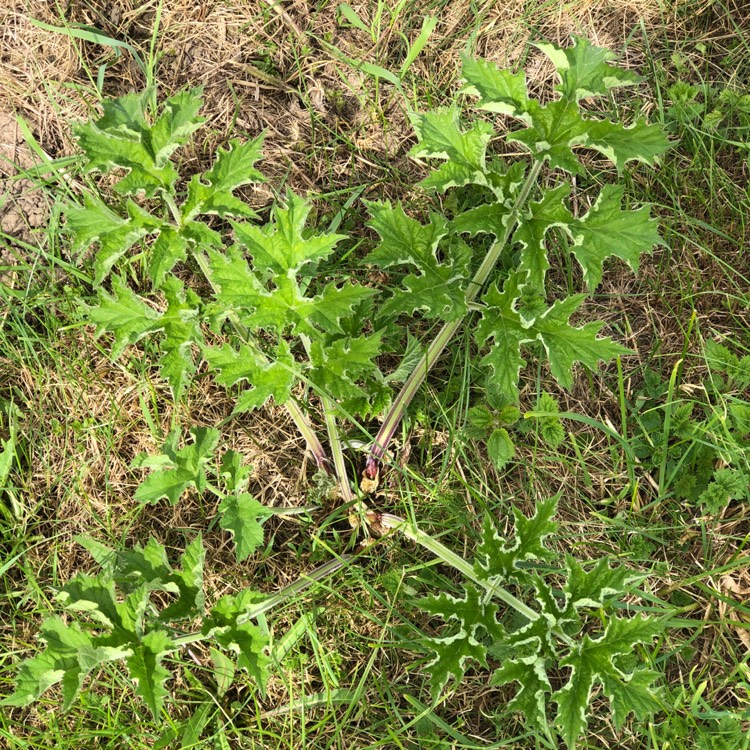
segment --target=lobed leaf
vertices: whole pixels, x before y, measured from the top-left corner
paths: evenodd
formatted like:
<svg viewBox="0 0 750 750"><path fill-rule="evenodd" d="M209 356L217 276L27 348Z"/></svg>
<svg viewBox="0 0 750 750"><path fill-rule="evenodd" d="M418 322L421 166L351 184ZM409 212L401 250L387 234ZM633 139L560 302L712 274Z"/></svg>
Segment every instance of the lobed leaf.
<svg viewBox="0 0 750 750"><path fill-rule="evenodd" d="M135 691L144 701L151 711L155 721L159 721L164 701L168 694L165 686L166 680L170 678L170 673L161 663L164 656L175 649L172 639L166 631L160 630L155 630L146 634L132 650L132 654L126 658L126 664L131 678L134 682L136 687Z"/></svg>
<svg viewBox="0 0 750 750"><path fill-rule="evenodd" d="M450 635L443 638L430 638L426 645L436 656L424 667L430 675L430 685L432 694L435 698L452 678L454 683L458 683L463 678L468 660L472 659L487 667L486 648L483 641L486 637L501 639L505 631L497 620L497 606L490 602L471 585L466 585L463 598L455 597L445 593L420 600L417 604L429 614L438 615L447 621L458 620L458 629L453 629Z"/></svg>
<svg viewBox="0 0 750 750"><path fill-rule="evenodd" d="M235 543L236 561L241 562L254 552L263 541L263 530L260 521L267 513L267 509L251 495L247 493L227 495L221 502L218 510L220 515L219 524L223 529L231 532Z"/></svg>
<svg viewBox="0 0 750 750"><path fill-rule="evenodd" d="M502 292L494 285L489 288L482 300L486 306L475 330L475 337L480 347L491 341L493 346L480 362L491 369L491 385L512 404L518 400L518 379L521 368L526 364L521 354L521 344L534 338L525 328L516 307L524 284L525 275L514 271L505 282Z"/></svg>
<svg viewBox="0 0 750 750"><path fill-rule="evenodd" d="M573 216L563 202L570 192L570 186L565 183L553 189L545 190L541 200L530 203L527 212L521 218L512 240L522 245L518 270L527 273L527 283L544 293L546 271L550 267L544 242L546 234L552 227L560 227L568 231L573 221Z"/></svg>
<svg viewBox="0 0 750 750"><path fill-rule="evenodd" d="M139 486L134 495L136 500L146 503L154 503L165 496L173 506L188 487L193 486L200 492L205 488L206 480L205 464L212 458L219 438L219 431L213 428L193 427L190 432L194 439L193 443L185 446L170 456L171 460L169 468L154 471Z"/></svg>
<svg viewBox="0 0 750 750"><path fill-rule="evenodd" d="M237 666L246 670L253 677L263 693L268 679L271 660L268 654L269 636L256 625L248 621L238 622L252 604L264 597L248 589L235 596L225 596L218 600L203 624L202 631L204 635L213 637L216 642L225 649L234 653L238 656Z"/></svg>
<svg viewBox="0 0 750 750"><path fill-rule="evenodd" d="M525 73L521 71L514 73L504 69L499 69L496 64L464 53L461 57L462 63L462 76L465 84L460 93L478 96L479 100L475 106L479 109L514 116L523 116L528 105L528 98Z"/></svg>
<svg viewBox="0 0 750 750"><path fill-rule="evenodd" d="M572 748L587 726L587 710L593 685L598 681L612 704L614 721L617 728L621 727L628 714L633 712L640 721L660 709L660 705L651 684L657 676L656 672L640 669L630 672L619 664L620 658L631 654L636 645L651 642L664 628L663 622L640 615L630 618L613 617L601 637L593 639L587 635L571 649L570 654L561 661L561 666L571 668L571 673L567 683L553 694L552 698L558 705L556 721L561 736L568 748Z"/></svg>
<svg viewBox="0 0 750 750"><path fill-rule="evenodd" d="M455 106L424 113L415 113L409 116L420 142L410 150L410 155L417 158L433 157L443 159L447 161L420 183L425 188L445 192L448 188L475 182L482 185L486 184L486 148L495 130L488 124L478 119L466 132L461 129L459 110Z"/></svg>
<svg viewBox="0 0 750 750"><path fill-rule="evenodd" d="M575 241L570 249L583 269L585 282L592 292L601 281L604 260L613 255L625 261L634 272L638 270L641 253L651 253L652 246L663 243L658 231L658 222L650 217L650 206L645 206L638 210L622 211L621 206L625 188L618 185L605 185L601 191L594 205L583 218L572 223L569 229Z"/></svg>
<svg viewBox="0 0 750 750"><path fill-rule="evenodd" d="M519 509L513 506L514 528L512 540L505 540L498 533L493 522L487 517L483 528L482 541L478 548L474 567L477 574L485 578L499 576L506 580L521 576L524 563L533 560L551 560L555 555L545 544L545 539L557 531L558 525L553 519L557 511L557 498L551 498L537 503L534 514L530 517L525 516Z"/></svg>
<svg viewBox="0 0 750 750"><path fill-rule="evenodd" d="M277 404L284 404L290 396L291 389L295 381L295 363L287 344L282 340L278 346L273 360L269 360L250 345L242 343L237 350L225 343L221 348L204 347L203 352L205 359L217 373L216 378L217 382L225 386L231 386L245 380L251 388L243 390L239 397L233 413L238 413L262 407L272 397Z"/></svg>
<svg viewBox="0 0 750 750"><path fill-rule="evenodd" d="M557 88L565 98L573 100L605 95L613 88L638 83L641 79L633 73L625 69L607 64L611 60L616 59L616 55L605 48L596 47L587 39L573 35L573 46L562 48L550 43L536 43L535 46L546 54L553 62L561 79L561 84Z"/></svg>
<svg viewBox="0 0 750 750"><path fill-rule="evenodd" d="M76 623L67 624L59 617L51 617L44 621L41 627L40 638L47 646L42 653L23 662L20 667L14 692L2 700L0 704L8 706L26 706L39 698L49 687L62 682L63 711L67 711L77 697L88 674L100 664L122 658L131 653L129 649L95 645L95 640Z"/></svg>
<svg viewBox="0 0 750 750"><path fill-rule="evenodd" d="M311 209L311 205L290 190L287 194L287 207L274 206L272 213L272 222L263 227L233 222L233 226L239 242L248 248L253 257L254 269L263 274L280 274L299 273L307 264L314 264L330 255L344 235L328 234L312 234L304 230Z"/></svg>
<svg viewBox="0 0 750 750"><path fill-rule="evenodd" d="M596 368L600 360L606 361L618 355L632 353L628 349L607 338L598 338L597 334L604 323L592 322L578 328L569 324L569 318L583 302L587 295L581 294L557 301L540 316L535 321L533 330L544 345L550 365L550 371L562 387L572 388L573 380L572 368L576 362L581 362L592 369Z"/></svg>

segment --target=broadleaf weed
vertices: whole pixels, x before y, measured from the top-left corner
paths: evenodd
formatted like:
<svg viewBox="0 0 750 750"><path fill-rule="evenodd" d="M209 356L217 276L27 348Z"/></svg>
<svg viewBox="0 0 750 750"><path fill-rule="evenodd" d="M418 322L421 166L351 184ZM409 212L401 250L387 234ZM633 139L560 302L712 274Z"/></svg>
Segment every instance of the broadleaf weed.
<svg viewBox="0 0 750 750"><path fill-rule="evenodd" d="M637 120L627 125L593 115L581 103L637 82L636 76L611 64L612 54L577 37L569 49L537 44L555 65L559 79L555 98L543 104L528 94L524 72L507 72L488 62L464 57L464 95L474 97L476 112L504 116L520 127L499 129L478 114L466 121L458 104L410 116L418 139L410 156L437 165L420 184L445 202L423 222L409 215L408 207L372 199L366 205L379 242L364 259L329 267L347 236L310 226L311 201L290 191L273 205L265 224L235 191L265 179L255 165L262 157L262 136L246 142L235 139L218 152L212 168L184 182L175 156L202 124L200 89L171 96L155 111L150 90L104 102L102 117L74 128L88 170L115 175L114 196L83 195L81 205L64 205L72 249L82 256L94 245L93 269L99 304L80 306L87 321L113 337L113 359L146 337L158 336L159 371L177 400L188 390L200 364L236 397L235 414L259 408L271 400L286 406L323 472L334 477L343 500L354 503L356 490L348 478L338 423L385 414L363 472L367 491L376 489L381 461L413 397L459 329L470 322L484 402L469 409L471 437L482 438L497 469L511 461L516 450L508 429L520 416L521 374L531 357L540 360L561 387L571 388L577 362L591 368L630 350L601 334L602 322L576 323L581 307L601 281L607 258L621 258L635 273L641 256L662 241L648 206L624 209L624 188L605 184L580 216L569 201L571 176L585 177L589 161L581 155L593 151L622 173L631 161L651 166L670 145L660 127ZM426 666L433 695L463 678L469 658L484 666L500 661L491 681L497 686L520 684L509 708L523 712L530 727L552 741L555 733L571 748L586 728L594 684L602 685L618 729L632 712L641 720L660 708L653 685L659 674L630 658L664 629L663 621L643 616L626 617L615 605L640 577L603 559L588 567L569 555L563 560L544 543L555 530L555 501L543 501L530 518L515 510L515 534L506 541L489 519L473 564L409 523L370 511L363 514L373 529L401 531L466 576L463 598L440 594L422 600L420 607L457 625L448 636L428 639L427 647L435 656ZM268 635L251 621L288 595L262 597L249 589L219 600L207 614L203 611L201 538L187 548L176 571L157 542L120 552L86 542L103 571L95 576L80 574L62 589L67 611L84 613L88 624L52 617L41 627L47 650L22 664L17 690L5 703L23 706L61 682L66 709L77 696L87 675L99 664L123 658L141 696L157 718L166 698L164 656L195 640L209 640L236 657L263 691L269 673ZM184 491L210 492L218 499L219 525L234 535L239 559L245 559L262 540L260 523L267 511L247 491L249 474L232 451L217 460L218 430L202 427L180 448L181 429L171 433L159 455L139 459L139 466L153 469L134 494L139 502L177 502ZM585 292L555 298L549 284L551 230L582 269ZM565 439L555 399L545 391L539 398L537 432L553 447ZM404 352L405 365L389 375L380 369L382 352ZM323 409L330 459L315 429L311 398ZM289 596L340 567L339 561L287 588ZM393 282L376 288L363 272L365 264L385 270ZM529 158L511 161L498 156L502 139ZM176 630L174 620L203 618L200 633ZM161 612L150 596L159 591L179 596ZM735 478L724 473L715 481L731 493ZM434 324L438 333L423 345L425 326ZM740 359L730 377L744 377ZM393 381L404 382L399 393L390 393ZM514 625L506 607L524 620Z"/></svg>

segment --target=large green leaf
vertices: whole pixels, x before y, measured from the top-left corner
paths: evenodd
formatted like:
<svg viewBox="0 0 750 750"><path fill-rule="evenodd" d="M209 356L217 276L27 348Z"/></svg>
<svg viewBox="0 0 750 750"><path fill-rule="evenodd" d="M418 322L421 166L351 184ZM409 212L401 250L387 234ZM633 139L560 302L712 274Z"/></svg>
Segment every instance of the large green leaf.
<svg viewBox="0 0 750 750"><path fill-rule="evenodd" d="M634 272L638 270L641 253L650 253L653 246L663 242L658 231L658 222L650 217L650 206L645 206L637 210L624 211L620 208L625 188L618 185L607 185L601 191L595 204L583 218L572 223L570 230L574 240L571 250L583 268L585 284L593 291L601 280L604 260L608 257L615 256L625 261Z"/></svg>
<svg viewBox="0 0 750 750"><path fill-rule="evenodd" d="M528 106L528 98L525 73L521 71L513 73L508 70L498 68L496 64L479 58L475 58L467 54L462 54L462 77L466 81L461 93L479 96L476 108L508 115L522 116Z"/></svg>
<svg viewBox="0 0 750 750"><path fill-rule="evenodd" d="M290 191L287 195L287 207L275 206L272 212L272 223L260 227L250 224L233 223L237 239L251 252L254 269L261 274L280 274L297 273L308 264L314 264L330 255L344 235L328 234L314 234L305 230L305 225L312 206L302 198Z"/></svg>
<svg viewBox="0 0 750 750"><path fill-rule="evenodd" d="M570 188L566 183L555 188L544 191L541 200L530 203L525 215L520 218L519 224L513 236L513 241L521 244L522 248L518 270L527 272L527 282L543 295L545 290L545 277L549 264L544 240L547 232L553 227L561 227L567 230L574 218L563 202L570 192Z"/></svg>
<svg viewBox="0 0 750 750"><path fill-rule="evenodd" d="M419 140L418 144L411 149L410 154L417 158L431 157L447 160L421 183L423 187L443 192L450 187L471 183L486 184L485 172L486 164L485 158L487 145L494 132L493 128L486 122L478 120L465 131L461 129L460 114L458 108L453 107L411 115L411 121Z"/></svg>
<svg viewBox="0 0 750 750"><path fill-rule="evenodd" d="M573 35L573 46L562 49L552 43L538 43L534 45L544 52L554 63L562 82L557 88L566 98L574 100L607 94L612 88L636 84L641 78L627 70L606 64L617 57L607 49L594 46L587 39Z"/></svg>
<svg viewBox="0 0 750 750"><path fill-rule="evenodd" d="M85 307L88 319L96 325L96 337L107 331L115 335L111 353L113 359L117 358L123 351L127 345L132 344L160 328L160 314L138 297L121 277L115 275L112 279L112 295L100 289L98 307Z"/></svg>
<svg viewBox="0 0 750 750"><path fill-rule="evenodd" d="M238 413L262 407L272 397L279 405L285 403L289 398L291 389L295 381L295 364L287 344L282 341L277 348L274 358L270 360L258 352L256 348L244 343L235 349L227 343L220 348L204 347L203 352L205 359L216 372L216 382L229 387L244 380L251 386L240 394L234 412Z"/></svg>
<svg viewBox="0 0 750 750"><path fill-rule="evenodd" d="M557 511L557 502L554 498L537 502L534 514L529 518L516 507L512 507L514 522L513 536L508 541L499 534L494 524L489 518L485 521L481 543L477 550L475 569L478 575L488 578L498 576L507 579L523 576L523 568L531 560L543 561L552 559L555 555L545 544L545 540L557 530L558 524L553 519Z"/></svg>
<svg viewBox="0 0 750 750"><path fill-rule="evenodd" d="M153 148L150 127L144 116L148 96L147 92L143 94L130 94L114 100L106 100L102 103L104 115L99 119L74 126L73 131L87 159L87 169L107 172L116 167L126 169L128 174L115 184L115 189L122 194L133 194L143 191L147 197L153 197L159 189L171 190L178 176L171 163L162 158L170 146L160 140L161 153L158 160Z"/></svg>
<svg viewBox="0 0 750 750"><path fill-rule="evenodd" d="M446 637L428 639L426 643L430 651L434 653L434 658L426 664L425 668L430 675L430 685L433 696L437 696L451 679L456 684L462 680L467 666L466 662L471 659L487 667L487 650L483 642L488 637L496 639L502 638L504 631L497 619L497 605L489 601L471 585L466 585L463 597L455 597L445 593L418 601L419 607L432 615L437 615L448 621L456 620L458 624L451 629Z"/></svg>
<svg viewBox="0 0 750 750"><path fill-rule="evenodd" d="M169 672L161 663L164 656L176 648L168 632L161 630L155 630L146 634L133 649L133 653L127 657L126 662L130 676L136 686L136 694L140 696L149 708L155 720L159 721L164 701L168 694L165 683L170 676Z"/></svg>
<svg viewBox="0 0 750 750"><path fill-rule="evenodd" d="M217 214L221 216L237 216L252 219L258 215L245 203L233 195L233 190L243 185L264 182L264 177L253 165L262 157L263 134L257 138L243 143L236 139L230 140L227 149L219 149L213 167L202 174L193 176L188 185L187 197L181 209L183 221L190 221L200 214Z"/></svg>
<svg viewBox="0 0 750 750"><path fill-rule="evenodd" d="M24 661L21 665L17 679L15 691L0 702L4 706L25 706L36 700L51 686L62 682L63 710L68 710L80 691L87 675L95 668L105 662L120 659L131 653L130 649L96 645L95 640L76 623L66 624L60 617L50 617L41 625L40 639L46 643L46 649L40 654Z"/></svg>
<svg viewBox="0 0 750 750"><path fill-rule="evenodd" d="M651 684L659 676L654 671L640 669L630 670L624 666L625 657L630 657L636 645L651 642L663 629L663 624L656 620L640 615L628 619L617 617L612 618L602 635L593 639L587 634L561 662L561 666L571 668L571 674L565 685L551 696L558 705L556 720L560 733L568 748L573 748L588 724L586 714L592 689L596 681L601 682L605 694L611 701L616 728L620 728L629 713L633 712L640 721L661 708Z"/></svg>
<svg viewBox="0 0 750 750"><path fill-rule="evenodd" d="M533 330L544 345L550 365L550 371L562 387L569 388L573 385L573 367L576 362L580 362L595 370L599 361L607 361L618 355L631 354L630 350L608 338L600 338L596 336L604 323L598 322L591 322L579 328L571 325L569 319L587 297L581 293L556 302L534 321Z"/></svg>
<svg viewBox="0 0 750 750"><path fill-rule="evenodd" d="M581 116L576 103L562 98L542 106L533 100L529 104L529 114L530 128L513 131L507 135L509 140L521 143L529 149L535 159L548 161L551 168L558 168L575 175L582 174L582 168L572 148L587 143L588 123Z"/></svg>
<svg viewBox="0 0 750 750"><path fill-rule="evenodd" d="M324 394L341 401L359 398L366 398L368 393L357 383L378 370L374 358L380 353L381 339L380 333L367 337L337 339L329 342L315 341L310 348L310 360L312 367L308 377Z"/></svg>
<svg viewBox="0 0 750 750"><path fill-rule="evenodd" d="M516 402L518 398L518 378L525 361L521 355L521 344L533 338L522 322L521 317L516 308L524 283L525 275L514 271L507 279L501 292L495 284L489 288L482 300L486 304L475 330L475 336L479 347L484 346L488 342L492 343L490 350L482 359L482 364L489 367L491 371L490 379L494 388L510 402Z"/></svg>
<svg viewBox="0 0 750 750"><path fill-rule="evenodd" d="M143 461L142 465L168 466L152 472L139 486L134 495L136 500L146 503L154 503L165 496L173 506L188 487L195 486L199 492L205 488L206 480L205 465L213 456L219 437L219 431L212 428L194 427L189 430L195 441L174 452L165 445L165 452L157 461Z"/></svg>

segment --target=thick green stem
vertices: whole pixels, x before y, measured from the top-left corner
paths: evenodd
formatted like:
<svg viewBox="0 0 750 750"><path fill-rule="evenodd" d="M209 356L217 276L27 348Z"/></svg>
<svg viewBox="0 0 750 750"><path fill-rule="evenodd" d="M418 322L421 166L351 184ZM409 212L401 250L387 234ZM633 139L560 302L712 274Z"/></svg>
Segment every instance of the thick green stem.
<svg viewBox="0 0 750 750"><path fill-rule="evenodd" d="M354 497L351 486L348 479L345 460L335 415L335 404L332 399L326 396L322 396L322 402L325 418L330 450L334 465L334 470L340 488L342 500L346 503L354 502Z"/></svg>
<svg viewBox="0 0 750 750"><path fill-rule="evenodd" d="M379 514L378 519L380 525L386 528L398 531L412 541L424 547L437 557L460 572L468 579L505 603L531 621L539 619L540 615L493 580L482 580L475 572L473 565L428 534L422 531L415 525L397 516L389 514Z"/></svg>
<svg viewBox="0 0 750 750"><path fill-rule="evenodd" d="M380 463L395 432L405 412L433 365L462 324L466 316L443 326L407 379L387 415L371 447L364 474L367 479L374 480L377 476ZM467 313L471 311L472 305L488 279L502 252L508 243L521 211L525 205L536 182L542 166L542 161L534 161L510 211L503 235L494 242L471 281L466 291Z"/></svg>

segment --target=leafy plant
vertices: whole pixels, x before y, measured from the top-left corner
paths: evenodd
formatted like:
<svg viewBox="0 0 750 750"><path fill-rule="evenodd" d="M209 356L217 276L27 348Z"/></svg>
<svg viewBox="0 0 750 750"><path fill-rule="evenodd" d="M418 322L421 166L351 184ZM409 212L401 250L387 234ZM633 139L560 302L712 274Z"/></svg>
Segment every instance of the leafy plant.
<svg viewBox="0 0 750 750"><path fill-rule="evenodd" d="M252 621L336 570L346 562L347 558L327 564L273 595L266 595L247 588L235 595L224 595L206 612L203 579L205 552L200 533L185 549L176 568L170 563L164 546L152 537L145 546L137 545L129 549L115 550L93 539L77 538L78 543L87 549L101 569L97 574L79 573L60 589L57 598L67 617L51 616L42 623L40 638L45 644L45 651L21 663L14 693L0 701L5 706L24 706L36 700L53 685L61 684L64 711L70 708L91 672L106 663L123 661L137 693L150 709L156 721L160 720L167 694L166 683L172 675L163 663L166 656L198 641L208 641L231 655L239 668L246 670L263 693L269 674L269 633ZM200 630L189 630L198 617L201 621Z"/></svg>
<svg viewBox="0 0 750 750"><path fill-rule="evenodd" d="M86 193L80 205L63 204L73 251L83 257L94 247L93 282L99 301L80 304L84 318L112 340L112 357L120 357L128 346L150 339L159 353L157 368L178 400L200 369L236 396L234 414L260 408L272 400L287 407L317 462L319 487L334 479L344 502L355 502L337 423L385 414L365 465L363 488L373 490L387 446L429 371L464 323L474 321L475 363L488 402L470 414L476 425L483 419L488 448L497 467L511 459L514 448L507 427L518 418L520 375L530 357L540 360L563 389L572 387L576 362L591 367L629 350L600 334L602 322L578 323L582 305L600 283L608 257L619 257L637 272L640 256L662 242L648 206L624 208L624 187L605 183L580 215L569 205L569 174L583 180L594 151L622 173L630 161L651 165L670 146L660 128L639 119L627 125L593 115L581 103L638 81L634 74L611 65L612 54L576 37L572 48L536 45L555 64L560 81L554 98L544 104L528 95L524 73L501 70L490 62L463 57L464 93L476 98L476 112L505 117L501 131L477 114L465 123L458 105L411 115L417 138L412 157L439 163L420 184L426 191L445 194L445 211L416 219L401 205L375 199L366 203L379 244L359 261L347 236L310 226L311 202L291 191L273 205L264 224L236 191L264 179L254 165L261 158L262 136L246 142L232 138L208 170L185 179L174 157L201 125L201 90L183 91L154 108L150 91L103 102L101 118L74 127L87 170L114 174L113 198ZM645 617L621 618L611 612L610 601L625 592L632 577L602 561L588 571L570 557L560 571L526 566L552 557L541 542L553 529L554 504L546 503L531 520L517 514L517 541L505 544L488 525L475 567L449 558L472 582L461 602L445 595L422 603L432 613L459 621L460 658L433 642L437 656L429 665L434 693L461 676L467 657L484 664L488 653L503 657L496 684L522 683L514 705L529 710L531 724L549 735L548 698L558 704L557 725L568 746L583 732L591 687L598 680L611 700L618 727L632 710L639 718L655 709L652 671L633 669L628 654L637 644L650 642L662 626ZM202 548L198 540L185 551L179 572L170 567L160 544L119 553L86 541L103 570L98 576L78 575L63 591L63 604L90 617L81 624L52 618L42 628L48 650L22 665L19 685L8 704L24 705L61 680L67 707L95 665L123 658L154 715L161 712L167 676L162 657L193 639L206 638L233 652L262 688L266 677L266 635L249 622L281 596L260 601L251 590L221 600L204 618L200 634L176 634L174 619L202 617ZM160 455L140 458L136 465L153 470L136 491L136 501L175 503L188 487L219 497L219 524L233 533L241 560L261 541L259 524L266 512L247 492L248 476L238 455L229 451L217 465L218 430L194 427L191 441L180 447L178 430L170 434ZM580 267L586 292L554 298L546 277L557 252L571 254ZM563 439L554 399L545 393L538 430L552 445ZM490 603L495 595L527 619L516 629L500 622ZM570 672L566 687L553 691L548 670L554 659ZM537 596L537 610L498 586L505 581ZM380 354L402 351L405 361L391 373L382 372ZM382 268L393 282L376 289L363 266ZM316 435L313 404L322 410L329 450ZM605 618L602 625L575 641L594 609ZM153 591L180 596L162 611L151 598ZM498 156L503 142L529 159L509 161ZM408 533L433 550L438 543L412 528ZM565 579L560 596L549 582L549 576ZM390 384L404 382L394 397Z"/></svg>
<svg viewBox="0 0 750 750"><path fill-rule="evenodd" d="M424 641L431 692L436 700L445 688L459 684L472 665L493 669L489 685L512 687L514 694L510 702L498 701L498 712L522 714L527 727L548 738L553 747L556 734L572 749L586 728L595 686L599 684L611 707L614 724L618 730L632 712L639 721L660 710L658 692L653 685L660 674L638 662L639 646L649 644L665 630L665 620L638 614L628 618L621 603L643 576L602 558L592 565L583 565L571 555L561 556L544 542L555 530L556 498L539 503L532 518L513 508L514 529L507 539L500 535L493 520L487 517L473 565L408 523L392 516L378 518L379 524L400 530L464 574L463 595L438 594L417 601L421 610L447 623L440 633ZM498 608L498 599L509 607Z"/></svg>
<svg viewBox="0 0 750 750"><path fill-rule="evenodd" d="M677 499L690 502L709 515L719 515L731 500L747 498L748 480L750 476L750 404L740 396L750 384L750 356L739 358L728 347L709 340L705 348L705 356L712 373L703 390L689 389L690 398L677 398L669 383L663 382L657 373L646 369L644 383L636 397L636 409L634 414L638 428L633 436L632 449L647 471L658 472L661 495L671 492Z"/></svg>

